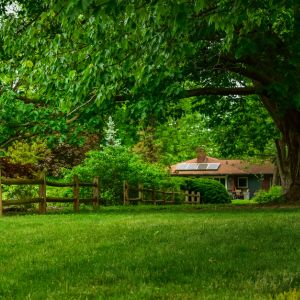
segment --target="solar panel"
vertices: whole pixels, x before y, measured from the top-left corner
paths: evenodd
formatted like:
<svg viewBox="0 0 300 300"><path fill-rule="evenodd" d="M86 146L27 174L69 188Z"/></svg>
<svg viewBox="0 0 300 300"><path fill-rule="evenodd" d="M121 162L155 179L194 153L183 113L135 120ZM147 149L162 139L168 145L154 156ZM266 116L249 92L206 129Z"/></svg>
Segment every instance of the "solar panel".
<svg viewBox="0 0 300 300"><path fill-rule="evenodd" d="M176 165L176 170L179 171L203 171L214 170L218 170L220 163L181 163Z"/></svg>
<svg viewBox="0 0 300 300"><path fill-rule="evenodd" d="M197 170L206 170L208 165L207 163L198 163Z"/></svg>
<svg viewBox="0 0 300 300"><path fill-rule="evenodd" d="M220 163L209 163L207 167L207 170L218 170L218 169L220 165Z"/></svg>
<svg viewBox="0 0 300 300"><path fill-rule="evenodd" d="M188 164L186 163L181 163L176 165L176 170L186 170L188 166Z"/></svg>
<svg viewBox="0 0 300 300"><path fill-rule="evenodd" d="M197 168L198 164L196 163L181 163L177 165L176 166L176 170L181 171L188 171L197 170Z"/></svg>
<svg viewBox="0 0 300 300"><path fill-rule="evenodd" d="M197 165L199 164L195 163L189 163L187 169L188 170L197 170Z"/></svg>

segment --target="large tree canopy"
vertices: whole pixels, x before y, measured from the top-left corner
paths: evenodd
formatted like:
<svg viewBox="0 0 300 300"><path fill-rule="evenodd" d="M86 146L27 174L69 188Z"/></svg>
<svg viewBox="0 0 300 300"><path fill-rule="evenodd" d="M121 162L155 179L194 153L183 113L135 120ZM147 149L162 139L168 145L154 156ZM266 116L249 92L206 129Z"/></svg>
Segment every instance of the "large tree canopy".
<svg viewBox="0 0 300 300"><path fill-rule="evenodd" d="M205 95L229 95L237 97L254 93L267 109L282 135L282 142L277 144L282 178L288 191L287 198L300 200L300 87L299 49L300 5L297 1L220 0L214 1L195 0L191 1L178 0L174 1L159 0L151 1L84 0L64 1L1 1L2 12L0 45L2 98L13 91L15 99L39 107L55 106L57 115L69 124L76 120L83 122L92 117L94 111L110 111L120 101L125 101L132 115L163 117L166 106L172 101L186 97L197 97Z"/></svg>

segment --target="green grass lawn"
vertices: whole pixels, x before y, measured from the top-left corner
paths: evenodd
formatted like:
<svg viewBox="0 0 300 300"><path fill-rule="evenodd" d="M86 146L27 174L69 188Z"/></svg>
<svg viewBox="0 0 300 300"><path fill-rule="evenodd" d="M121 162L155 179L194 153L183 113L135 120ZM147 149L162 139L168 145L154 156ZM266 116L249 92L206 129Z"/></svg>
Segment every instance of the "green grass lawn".
<svg viewBox="0 0 300 300"><path fill-rule="evenodd" d="M248 199L250 200L240 199L233 199L235 200L231 200L231 203L235 205L246 205L253 204L257 204L259 203L252 201L254 200Z"/></svg>
<svg viewBox="0 0 300 300"><path fill-rule="evenodd" d="M218 208L214 206L203 208L181 206L167 207L137 206L139 207L105 207L94 213L33 215L13 216L6 216L0 219L0 299L273 299L297 299L300 295L300 208Z"/></svg>

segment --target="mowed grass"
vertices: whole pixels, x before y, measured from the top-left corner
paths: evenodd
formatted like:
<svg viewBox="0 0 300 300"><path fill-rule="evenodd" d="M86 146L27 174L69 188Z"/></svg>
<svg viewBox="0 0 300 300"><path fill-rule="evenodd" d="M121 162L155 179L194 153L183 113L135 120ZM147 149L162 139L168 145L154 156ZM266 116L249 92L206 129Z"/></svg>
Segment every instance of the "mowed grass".
<svg viewBox="0 0 300 300"><path fill-rule="evenodd" d="M0 219L0 299L273 299L298 299L300 287L300 208L294 208L247 208L220 208L213 207L205 209L181 206L175 207L105 207L94 213L7 216Z"/></svg>

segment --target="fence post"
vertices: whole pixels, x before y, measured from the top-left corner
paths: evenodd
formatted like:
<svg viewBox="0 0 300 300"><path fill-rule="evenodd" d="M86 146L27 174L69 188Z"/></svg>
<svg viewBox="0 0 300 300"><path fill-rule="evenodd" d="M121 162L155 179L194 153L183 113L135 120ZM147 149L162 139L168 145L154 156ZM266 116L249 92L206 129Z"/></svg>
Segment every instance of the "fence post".
<svg viewBox="0 0 300 300"><path fill-rule="evenodd" d="M74 211L77 212L79 211L79 180L77 175L74 175L73 178L74 183L73 190L74 204L73 202Z"/></svg>
<svg viewBox="0 0 300 300"><path fill-rule="evenodd" d="M144 202L144 195L143 184L138 184L138 197L140 202Z"/></svg>
<svg viewBox="0 0 300 300"><path fill-rule="evenodd" d="M124 179L123 186L123 204L126 205L129 203L129 186L127 181L125 180Z"/></svg>
<svg viewBox="0 0 300 300"><path fill-rule="evenodd" d="M175 204L175 191L173 187L171 197L171 203L174 204Z"/></svg>
<svg viewBox="0 0 300 300"><path fill-rule="evenodd" d="M98 205L99 207L99 177L94 177L93 182L93 189L92 187L93 193L93 205L95 209Z"/></svg>
<svg viewBox="0 0 300 300"><path fill-rule="evenodd" d="M195 201L195 193L196 192L192 191L192 202L194 205Z"/></svg>
<svg viewBox="0 0 300 300"><path fill-rule="evenodd" d="M199 203L201 203L200 192L197 192L197 203L201 204Z"/></svg>
<svg viewBox="0 0 300 300"><path fill-rule="evenodd" d="M3 206L2 199L3 201L2 196L2 189L1 174L1 168L0 171L0 216L2 216L3 212Z"/></svg>
<svg viewBox="0 0 300 300"><path fill-rule="evenodd" d="M185 202L188 203L189 201L189 191L186 190L185 193Z"/></svg>
<svg viewBox="0 0 300 300"><path fill-rule="evenodd" d="M166 191L164 188L162 191L162 195L163 205L166 205Z"/></svg>
<svg viewBox="0 0 300 300"><path fill-rule="evenodd" d="M156 192L154 188L152 190L152 201L155 206L156 204Z"/></svg>
<svg viewBox="0 0 300 300"><path fill-rule="evenodd" d="M46 199L46 177L44 172L43 171L41 178L41 183L39 187L39 199L40 197L39 209L40 213L44 214L45 212L46 214L46 208L47 204Z"/></svg>

